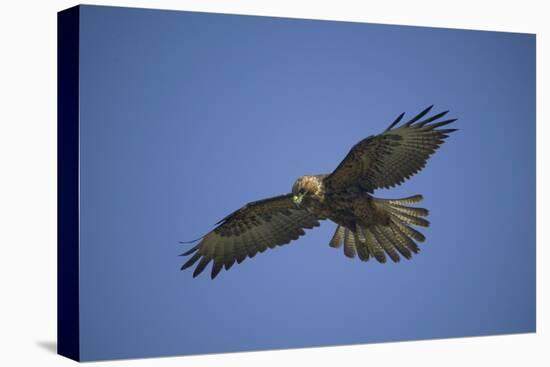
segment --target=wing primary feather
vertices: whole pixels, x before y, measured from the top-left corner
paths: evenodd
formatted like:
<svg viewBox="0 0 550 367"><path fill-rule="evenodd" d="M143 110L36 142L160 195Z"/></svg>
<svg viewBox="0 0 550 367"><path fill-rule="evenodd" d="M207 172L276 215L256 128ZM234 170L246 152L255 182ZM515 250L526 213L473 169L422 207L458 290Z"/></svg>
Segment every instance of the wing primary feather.
<svg viewBox="0 0 550 367"><path fill-rule="evenodd" d="M416 124L415 126L420 127L422 127L429 123L438 119L442 117L448 113L449 111L447 110L433 116L423 121Z"/></svg>
<svg viewBox="0 0 550 367"><path fill-rule="evenodd" d="M208 233L207 233L203 235L198 238L194 239L195 240L185 241L179 241L179 243L184 244L191 244L203 239Z"/></svg>
<svg viewBox="0 0 550 367"><path fill-rule="evenodd" d="M428 107L421 112L412 119L410 120L402 126L409 126L420 119L424 116L432 109L434 105L432 103L432 105Z"/></svg>
<svg viewBox="0 0 550 367"><path fill-rule="evenodd" d="M458 128L454 128L452 129L448 129L436 130L439 132L443 134L446 134L451 133L456 131L460 131L459 130Z"/></svg>
<svg viewBox="0 0 550 367"><path fill-rule="evenodd" d="M188 268L193 265L196 261L202 257L203 256L199 253L195 253L187 262L182 265L181 270L184 270Z"/></svg>
<svg viewBox="0 0 550 367"><path fill-rule="evenodd" d="M200 244L197 245L185 252L177 256L187 256L194 252L198 250L200 246Z"/></svg>
<svg viewBox="0 0 550 367"><path fill-rule="evenodd" d="M443 126L447 125L456 121L457 121L457 118L453 118L455 119L450 119L442 121L429 125L430 128L433 129ZM439 132L443 132L444 133L442 130L439 130Z"/></svg>
<svg viewBox="0 0 550 367"><path fill-rule="evenodd" d="M203 257L195 269L193 273L193 278L197 277L205 268L209 263L212 259L210 256L207 256Z"/></svg>
<svg viewBox="0 0 550 367"><path fill-rule="evenodd" d="M396 119L396 120L389 125L384 132L386 132L390 130L401 121L405 114L405 112L402 112Z"/></svg>
<svg viewBox="0 0 550 367"><path fill-rule="evenodd" d="M211 277L211 279L217 278L216 277L222 269L224 264L223 262L216 261L215 260L212 268Z"/></svg>

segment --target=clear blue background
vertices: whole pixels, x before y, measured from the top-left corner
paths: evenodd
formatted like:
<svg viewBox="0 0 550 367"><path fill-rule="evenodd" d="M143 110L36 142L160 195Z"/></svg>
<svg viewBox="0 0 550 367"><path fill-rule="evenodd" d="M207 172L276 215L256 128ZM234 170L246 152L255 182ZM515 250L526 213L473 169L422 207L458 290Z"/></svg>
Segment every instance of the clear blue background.
<svg viewBox="0 0 550 367"><path fill-rule="evenodd" d="M80 228L81 356L85 360L221 352L525 332L535 331L535 35L332 22L83 6L81 10L81 96L80 107L81 217ZM432 103L436 111L450 109L460 131L452 136L419 174L397 189L375 192L380 197L400 197L420 193L426 196L422 206L430 209L431 227L423 231L428 238L417 257L397 264L363 263L327 246L336 225L327 221L293 244L257 255L211 281L208 270L197 279L179 269L185 259L175 256L190 247L177 241L195 238L210 230L215 222L249 201L289 192L294 179L300 175L331 172L357 140L382 131L401 111L411 116Z"/></svg>

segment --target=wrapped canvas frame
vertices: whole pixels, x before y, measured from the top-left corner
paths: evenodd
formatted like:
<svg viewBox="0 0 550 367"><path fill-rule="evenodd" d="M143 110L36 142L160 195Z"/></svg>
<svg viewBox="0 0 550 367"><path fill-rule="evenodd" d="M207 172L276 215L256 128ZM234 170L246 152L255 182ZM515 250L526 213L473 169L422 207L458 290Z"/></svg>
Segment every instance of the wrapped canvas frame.
<svg viewBox="0 0 550 367"><path fill-rule="evenodd" d="M371 39L375 48L384 42L379 42L385 35L400 34L393 39L394 49L390 49L389 55L395 52L400 55L403 50L394 45L407 46L406 42L400 42L400 35L405 35L407 39L417 40L409 35L402 26L371 25L361 23L327 22L327 21L269 18L269 17L247 17L248 16L151 10L151 9L108 8L95 6L77 6L58 13L58 353L69 358L79 361L111 359L111 358L132 358L133 357L167 356L168 355L212 353L212 352L232 352L232 351L265 350L267 349L338 345L338 344L368 343L368 342L392 341L392 340L414 340L434 337L456 337L456 336L486 335L481 333L534 332L534 282L532 284L528 282L532 275L534 277L534 267L529 266L534 263L534 240L530 241L532 230L534 230L534 222L524 218L521 228L526 235L524 252L518 251L520 270L505 262L508 258L500 262L500 266L522 272L519 283L523 296L516 298L521 301L512 300L511 311L520 309L518 305L523 302L525 307L513 315L516 317L500 320L500 325L495 317L491 328L485 328L481 318L479 323L479 329L466 323L453 329L445 329L441 318L439 320L439 329L436 327L423 334L416 333L414 327L409 328L414 332L408 333L408 330L401 325L393 324L394 333L370 334L368 331L356 329L353 337L347 335L354 326L366 324L375 329L373 324L369 324L370 321L378 321L375 315L383 315L385 304L397 299L408 301L407 297L394 298L390 291L381 295L378 292L385 288L385 284L380 284L380 289L371 286L365 281L364 286L356 287L355 279L368 280L370 279L388 279L387 274L393 285L400 284L401 289L406 292L409 289L404 283L398 283L404 279L410 279L396 277L393 279L394 270L410 276L427 276L429 278L434 274L421 273L427 267L418 262L430 261L430 256L437 252L457 250L459 241L453 242L453 238L449 239L449 245L440 239L441 246L428 246L424 256L424 252L412 261L416 270L404 270L405 264L397 268L387 267L387 273L382 273L378 264L368 263L366 267L358 268L357 264L342 264L342 269L339 268L342 258L332 255L325 265L326 273L318 270L320 267L315 264L301 272L299 266L292 266L294 259L309 259L314 255L316 260L324 256L324 250L329 248L311 250L319 252L303 254L303 257L285 258L288 269L285 269L285 263L276 263L271 267L255 267L255 273L249 271L248 278L239 278L250 268L247 268L253 261L248 261L242 266L236 266L227 274L224 269L213 282L207 276L192 280L192 271L178 271L183 262L182 258L176 258L177 253L188 252L194 245L184 244L181 247L177 240L188 240L205 233L204 228L211 221L224 217L219 215L220 198L230 199L231 192L237 199L226 207L224 205L223 214L228 214L230 209L235 209L253 199L260 199L265 192L247 196L252 190L250 186L246 186L246 180L239 181L238 177L231 177L231 180L226 179L234 173L222 169L236 167L237 170L244 160L241 155L241 161L231 156L233 149L223 150L227 141L218 138L217 143L213 143L215 148L210 150L214 151L214 157L208 164L225 173L224 185L230 185L233 182L245 187L242 190L240 187L218 189L215 184L220 181L222 174L211 178L210 181L202 179L202 162L199 162L194 171L189 168L194 162L188 159L198 152L203 153L202 147L195 147L190 154L183 147L192 146L192 140L199 140L194 134L201 125L217 121L205 129L221 129L230 126L219 135L231 133L231 127L238 129L240 121L254 114L268 120L271 116L277 116L276 122L265 122L266 129L271 129L273 140L286 144L286 139L281 139L281 136L286 137L291 130L298 129L301 122L288 125L295 117L288 114L281 119L277 111L264 101L270 101L271 95L266 94L254 110L247 109L248 101L254 99L254 95L246 93L255 90L260 94L270 80L265 76L274 77L276 88L279 87L279 95L274 94L274 97L284 101L281 105L287 104L296 111L313 110L318 109L319 101L325 101L323 98L335 96L327 92L329 88L323 89L325 85L318 83L327 73L320 72L308 74L307 70L304 73L307 76L297 88L311 93L315 86L322 92L317 98L311 97L306 92L285 100L285 92L290 96L295 85L293 78L299 79L301 74L294 74L294 63L285 63L293 58L278 58L281 55L273 54L266 58L260 57L256 60L257 54L267 53L265 49L257 53L257 48L262 48L264 39L247 38L251 35L246 32L251 29L266 32L261 34L268 35L282 29L290 35L276 40L276 45L281 47L281 54L294 55L295 52L299 55L303 45L315 45L307 51L322 51L315 58L312 57L310 66L314 69L322 64L322 56L330 58L335 53L344 66L353 66L353 61L361 58L354 53L357 49L342 47L333 49L340 51L345 50L340 55L336 52L324 52L327 45L320 42L314 43L323 38L315 37L315 32L327 37L338 35L330 41L344 47L348 39L361 32L368 29L376 34ZM132 204L129 200L123 205L117 199L124 196L112 188L120 182L121 176L117 175L128 167L112 165L111 170L102 171L104 163L111 163L108 155L95 154L116 147L109 152L120 152L117 148L120 148L121 153L130 148L135 150L127 156L141 155L143 149L150 149L147 153L152 153L157 161L150 160L146 153L141 156L145 158L132 165L133 173L138 180L129 183L138 186L143 183L143 175L154 171L158 176L154 180L168 185L167 192L172 188L171 197L164 198L164 205L161 210L172 209L172 212L161 212L163 223L155 222L155 218L146 217L148 226L153 221L152 228L155 228L165 236L146 243L139 243L137 248L128 245L132 242L124 237L117 237L122 231L109 231L109 224L118 220L112 217L103 222L95 220L108 214L103 205L94 206L97 211L90 215L90 205L86 207L86 199L88 204L99 202L105 189L110 199L116 203L108 209L121 210L122 215L139 213L138 211L132 211L127 204ZM393 99L387 98L387 102L383 102L379 112L376 108L366 109L355 116L352 114L365 106L362 100L368 83L354 85L357 96L350 93L356 99L335 102L334 110L328 109L325 112L340 111L331 117L343 124L339 119L341 115L350 121L346 122L346 129L334 129L334 126L327 122L330 119L318 114L317 121L307 119L314 115L305 114L302 118L295 121L314 121L313 131L332 131L334 138L338 135L335 130L355 131L336 144L331 139L323 145L314 141L317 136L300 135L306 137L303 141L289 141L284 151L298 148L291 156L300 158L296 160L296 163L301 162L300 152L306 152L309 157L304 157L304 162L313 163L315 159L308 159L319 153L325 153L329 149L334 150L324 156L323 170L325 169L324 163L349 149L351 145L368 134L381 132L401 110L403 104L408 104L408 96L402 97L400 103L394 103ZM348 302L350 299L355 303L373 305L368 311L372 313L373 317L370 319L363 314L351 317L357 323L352 325L347 318L352 313L352 309L336 313L336 316L330 315L320 323L312 314L303 311L300 302L307 305L308 297L300 298L300 295L309 294L309 298L315 298L315 295L306 287L316 287L319 279L325 279L323 284L332 284L328 291L337 294L345 287L349 287L350 292L344 295L347 297L344 301ZM524 79L516 80L518 90L523 90L522 97L525 96L523 110L510 108L509 113L521 112L526 118L524 125L514 125L507 120L508 126L499 126L497 134L508 128L508 135L517 134L519 146L518 150L526 154L522 156L521 164L511 160L514 168L529 167L523 171L525 179L519 182L529 189L532 182L529 174L531 162L526 157L534 157L534 146L528 146L534 135L531 124L531 89L528 88L531 85L532 73L530 67L535 66L527 63L516 69L525 72ZM420 190L411 190L406 186L404 193L397 197L403 197L416 193L433 194L435 184L432 187L431 182L445 182L441 170L445 165L461 167L462 162L457 157L457 144L467 137L472 138L472 122L474 117L465 106L460 106L455 110L455 105L460 105L460 96L455 95L449 102L444 99L442 109L450 108L452 117L459 117L458 127L465 130L453 136L449 145L445 145L444 154L438 155L435 161L440 163L439 170L434 170L434 180L430 182L425 181ZM304 338L293 340L259 333L255 336L264 342L256 342L238 333L242 331L236 319L246 318L246 310L253 310L253 317L256 317L257 326L262 324L264 320L260 317L262 312L276 320L287 320L277 312L282 309L288 309L288 306L293 306L298 315L302 311L302 320L309 317L316 321L309 325L300 324L300 320L294 320L294 331L283 330L281 335L289 337L299 334ZM199 94L207 89L209 83L216 83L217 79L235 79L234 84L225 84L215 99L210 99L211 95L207 92L193 106L200 110L203 106L212 102L218 103L224 99L232 101L226 107L228 115L210 115L211 112L223 111L224 108L205 110L198 119L186 119L189 109L179 109L179 103L164 105L174 101L176 97L183 100L191 96L188 93L197 91ZM148 274L155 280L143 287L151 292L160 291L156 293L157 299L166 297L173 308L171 316L175 318L168 320L160 313L154 313L158 309L150 308L154 312L150 314L141 314L132 306L136 304L131 302L136 299L148 301L132 289L134 279L147 281ZM364 77L364 74L371 73L377 89L384 90L384 83L389 80L391 85L394 70L399 70L404 65L397 63L383 73L377 74L378 70L374 67L363 74L362 68L359 73L346 75L338 81L344 80L345 83L339 84L333 80L326 79L344 90L357 79ZM234 318L228 321L223 319L223 313L216 313L216 306L225 306L223 302L235 306L233 300L221 297L224 301L218 305L216 295L225 293L242 295L243 303L249 306L231 314ZM509 35L514 40L514 47L508 56L527 55L525 59L518 57L519 61L527 60L529 63L535 37L530 38L530 35ZM233 52L233 48L247 42L239 42L244 39L254 46L249 48L241 48L240 65L238 62L235 65L242 66L244 62L247 66L241 69L239 67L226 70L216 63L226 55L223 52L229 50ZM288 289L272 281L269 291L274 293L262 293L267 291L256 283L255 293L251 292L253 297L243 293L251 280L261 283L264 278L268 281L287 275L287 270L294 269L297 276L292 281L287 281ZM436 45L444 46L449 36L458 44L466 38L470 41L475 38L473 31L433 29L432 32L441 35L435 38ZM411 316L419 320L421 317L427 318L428 322L438 324L422 312L430 308L415 307L425 300L429 303L429 297L437 298L434 303L448 301L445 297L440 299L429 293L422 299L417 298L423 291L422 286L407 295L414 301L411 310L416 313ZM437 101L440 84L432 83L435 86L419 99L429 99L412 103L406 108L408 118L430 104L442 105ZM256 150L261 150L264 155L273 154L267 161L272 164L272 169L263 172L263 167L256 167L256 176L276 172L277 167L291 166L279 157L278 147L256 146ZM485 62L492 57L493 46L507 37L493 36L496 32L475 33L485 40L479 48L481 57L477 53L474 58L479 56ZM128 116L126 113L133 109L135 101L156 101L156 104L152 102L141 111L149 114L148 119L139 120L140 115L128 119L116 119L113 116ZM131 71L128 79L121 79L123 86L115 96L118 100L113 103L113 98L108 94L112 91L107 86L110 77L124 75L125 67ZM451 59L448 67L450 74L456 71L452 69L453 66L464 73L457 85L476 74L475 63L470 60L470 67L474 64L473 70L468 70L469 74L461 70L460 59ZM479 299L471 300L471 303L465 306L470 314L464 312L463 315L468 316L481 317L481 314L470 310L474 304L491 305L490 293L485 292ZM231 335L227 339L215 338L219 335L216 325L220 321L233 323L233 330L237 331L237 335ZM203 194L202 189L205 188L207 194L211 194L213 189L219 191L214 210L211 202L208 206L200 202L191 201ZM262 300L279 295L286 300L273 309L252 307L262 304ZM432 227L441 229L447 224L447 233L455 232L452 224L445 216L438 217L431 213L438 223ZM150 344L141 344L148 347L154 345L151 339L160 335L166 338L161 347L142 348L141 350L133 347L136 343L144 343L149 340ZM223 31L211 38L207 38L214 33L197 32L201 37L193 37L194 31L208 29L213 23L223 24L220 26ZM149 24L149 17L161 24L152 28L152 33L131 28L137 23ZM518 208L523 211L524 217L530 218L531 213L528 209L531 202L534 202L534 193L527 190L525 205ZM138 266L128 267L127 256L148 251L149 258L137 258L136 262L142 261ZM293 36L292 31L312 42L297 43L289 50L285 48L288 40ZM143 140L126 140L125 129L130 126L135 132L148 136ZM136 330L142 333L120 333L118 340L111 335L105 339L102 338L105 332L131 329L136 324ZM427 207L441 213L446 209L441 196L439 201L434 200ZM426 74L428 80L431 77L431 71L426 71L427 67L421 63L408 71L412 76L417 71ZM170 72L164 73L169 68L164 68L166 61L174 56L182 62L181 69L177 63ZM116 283L116 286L104 291L106 285L110 285L111 278L117 281L125 278L123 271L132 273L127 283ZM479 246L470 248L470 255L487 251L482 254L487 257L492 248ZM354 299L354 295L365 291L365 294L377 294L378 299ZM429 28L409 27L408 31L424 36L429 32ZM90 103L90 97L108 96L104 99L100 98L100 104L107 102L105 105L99 105L108 109L94 108L98 106ZM233 135L237 146L254 145L245 138ZM192 182L195 185L185 189L179 187L175 191L172 182ZM166 40L168 34L187 35L186 42L178 43L179 39ZM153 55L152 58L129 58L125 45L131 45L130 50L138 56ZM338 305L329 306L334 299L320 297L323 302L317 305L335 309ZM420 53L421 58L434 68L434 64L429 64L432 55L429 47L426 47L429 52ZM486 280L494 275L487 271L480 273L484 286L493 285ZM378 90L371 96L372 105L384 100L382 97L383 93L378 94ZM113 329L104 316L104 313L110 313L111 321L123 319L120 324L114 324ZM257 120L239 131L242 136L244 131L251 131L258 126ZM222 158L225 160L221 165L216 161L217 146L224 152ZM169 175L176 171L189 171L194 176L192 180L188 176ZM209 207L213 212L197 214L197 217L186 214ZM345 331L341 334L330 335L327 331L331 328L322 329L325 325L332 325L332 330ZM290 173L282 171L278 177L275 174L271 177L271 183L284 175L285 179L295 179L286 177ZM154 153L164 150L166 143L172 150L166 149L165 152L172 152L163 156L154 156ZM436 316L452 311L452 308L437 308ZM132 192L130 194L147 192L155 198L156 201L158 192L149 192L141 187L141 191ZM109 30L119 32L115 38L115 44L111 43ZM276 323L268 324L266 330L281 330ZM131 221L129 233L134 229L145 229ZM190 59L197 61L191 68L182 65ZM151 86L151 80L161 77L162 84ZM254 69L254 63L246 64L250 60L260 61L260 69ZM206 309L213 324L203 324L209 320L201 312ZM443 257L439 258L440 262L434 261L432 270L441 271L441 269L437 270ZM502 297L509 294L497 287L497 296ZM461 154L467 155L471 145L465 147L463 144ZM192 59L198 53L205 52L204 59ZM95 180L97 177L107 177L108 184ZM119 300L115 308L110 300L110 295ZM298 105L297 100L307 95L301 102L305 104L305 109ZM301 251L305 246L292 246L292 251ZM363 61L367 63L370 58L368 53L362 55ZM296 171L300 174L308 172L309 166ZM186 72L197 73L186 78L180 78ZM211 300L201 297L206 294L215 294ZM289 188L277 186L268 190L284 190ZM141 47L142 36L148 42L147 46ZM447 175L454 178L457 174L449 169ZM187 125L197 124L197 129L186 129ZM303 60L311 56L305 51L301 55ZM257 293L264 296L258 298L259 301L251 300ZM170 92L166 86L175 86L175 93ZM129 289L129 294L135 298L130 301L125 292ZM104 115L95 115L96 111L107 111ZM327 236L315 240L329 242ZM447 70L443 66L439 72L444 80L445 76L441 71ZM436 273L443 278L448 276L445 272ZM97 313L97 308L105 307L102 314ZM124 347L119 347L117 341L126 342ZM218 42L222 37L229 35L225 42ZM434 237L432 233L427 235L429 243ZM399 94L398 88L388 94L393 97L393 93ZM170 336L164 335L165 331L170 330L173 334ZM169 140L173 137L182 138L176 142ZM138 79L143 75L154 76L150 78ZM282 64L283 67L278 74L276 68ZM156 125L159 122L159 136L154 135L157 134ZM459 222L459 228L466 228L463 222ZM333 274L332 278L322 278L324 275ZM370 112L381 114L371 118ZM145 194L136 201L149 198ZM155 266L147 261L155 258ZM104 269L108 276L100 278ZM241 37L230 38L233 32ZM242 88L233 94L233 87ZM146 237L148 228L140 234ZM270 259L276 259L276 256L264 255ZM498 279L508 279L509 273ZM209 195L203 196L208 205ZM119 269L122 264L123 271L119 272L112 269ZM491 232L479 231L483 236ZM116 59L118 63L111 64L108 62ZM390 58L390 64L399 58ZM492 313L498 315L503 312L499 310ZM410 42L414 46L410 48L416 50L415 42ZM194 45L187 49L181 45ZM334 164L327 164L327 167L335 168ZM171 226L164 226L164 222L170 222ZM180 46L178 53L171 52ZM132 81L140 84L123 84ZM422 179L426 177L424 173L418 176ZM453 213L450 210L446 213L447 217ZM259 76L260 84L254 84ZM510 199L519 203L515 196ZM384 52L383 44L378 50ZM362 121L368 120L372 127ZM215 341L209 345L205 340ZM100 88L94 89L97 81ZM496 274L503 269L497 267ZM454 156L449 154L455 148ZM253 165L253 159L246 161ZM115 188L127 187L121 184ZM193 300L187 303L187 296ZM163 176L165 181L156 179ZM172 202L180 203L171 207ZM141 338L131 339L140 334ZM297 28L306 32L296 32ZM405 47L405 52L413 52ZM238 108L245 107L236 114ZM447 180L446 184L451 184L452 180ZM203 215L200 220L195 221L200 215ZM457 306L451 302L447 306ZM146 189L151 187L149 180ZM188 330L187 334L182 333L182 330ZM105 236L98 239L97 234ZM144 292L148 298L151 293ZM319 336L329 336L328 338L319 338ZM501 286L495 279L494 284ZM494 52L503 52L502 48ZM489 73L477 77L483 78ZM263 260L254 260L254 264ZM147 271L141 271L143 265ZM357 38L355 45L360 45ZM187 83L192 86L187 90ZM149 330L156 329L156 334ZM269 37L264 38L268 44ZM159 59L155 59L155 56L161 55ZM96 171L89 169L92 165ZM454 202L455 207L461 203ZM310 278L313 274L316 274L314 279ZM94 58L97 52L99 59ZM493 97L489 93L484 96ZM215 140L216 136L208 136ZM419 182L416 178L411 182ZM102 268L104 260L107 264ZM311 333L311 329L319 332ZM123 338L127 336L131 342ZM214 50L212 55L207 52ZM91 190L96 196L90 195ZM130 215L131 220L137 219ZM311 238L308 233L306 240ZM327 29L338 32L328 32ZM189 141L183 141L191 136ZM498 159L494 165L499 165ZM244 176L241 170L241 180ZM447 263L447 269L452 263ZM154 32L162 29L161 33ZM159 209L153 206L150 209ZM238 91L244 93L240 96ZM130 141L132 144L124 145ZM144 278L138 276L145 274ZM412 95L410 97L413 98L418 96ZM332 90L340 90L334 87ZM340 108L346 104L346 108ZM327 149L319 149L319 146ZM87 267L81 267L85 263ZM154 304L153 302L144 308ZM352 110L347 107L353 106ZM297 303L292 305L293 300ZM420 85L416 83L415 88ZM453 255L458 258L457 253ZM252 70L252 74L247 73Z"/></svg>

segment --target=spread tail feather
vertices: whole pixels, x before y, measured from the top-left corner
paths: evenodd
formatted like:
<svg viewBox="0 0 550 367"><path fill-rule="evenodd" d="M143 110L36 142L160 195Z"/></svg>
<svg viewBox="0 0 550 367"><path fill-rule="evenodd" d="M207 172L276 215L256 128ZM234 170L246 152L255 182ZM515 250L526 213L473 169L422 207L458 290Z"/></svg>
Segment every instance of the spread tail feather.
<svg viewBox="0 0 550 367"><path fill-rule="evenodd" d="M394 262L400 261L401 256L409 259L420 250L415 241L422 242L426 239L423 235L411 226L429 227L429 221L424 218L429 214L428 209L413 207L407 205L420 202L423 198L420 194L409 197L398 199L383 199L373 198L373 204L381 211L387 214L389 219L387 223L377 223L366 226L356 223L355 231L338 225L329 245L334 248L338 248L344 245L344 254L351 259L357 255L362 261L368 261L371 257L382 263L386 263L386 255Z"/></svg>

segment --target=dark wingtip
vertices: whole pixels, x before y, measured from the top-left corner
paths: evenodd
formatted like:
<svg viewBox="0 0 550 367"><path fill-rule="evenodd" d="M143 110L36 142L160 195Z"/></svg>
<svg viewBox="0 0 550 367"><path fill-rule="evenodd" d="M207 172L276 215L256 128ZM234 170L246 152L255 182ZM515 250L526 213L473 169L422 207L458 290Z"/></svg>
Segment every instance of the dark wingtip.
<svg viewBox="0 0 550 367"><path fill-rule="evenodd" d="M193 278L195 278L199 275L201 274L203 269L200 269L200 263L195 269L193 273Z"/></svg>
<svg viewBox="0 0 550 367"><path fill-rule="evenodd" d="M426 108L413 118L403 125L405 126L409 126L420 119L428 113L434 106L433 104Z"/></svg>
<svg viewBox="0 0 550 367"><path fill-rule="evenodd" d="M203 257L195 269L193 273L193 276L194 278L200 274L205 269L212 259L213 258L207 257Z"/></svg>
<svg viewBox="0 0 550 367"><path fill-rule="evenodd" d="M454 119L450 119L434 123L428 126L432 129L434 129L445 126L454 122L458 119L456 118L452 118Z"/></svg>
<svg viewBox="0 0 550 367"><path fill-rule="evenodd" d="M196 239L188 241L177 241L181 244L191 244L196 242L204 238L205 235L202 236Z"/></svg>
<svg viewBox="0 0 550 367"><path fill-rule="evenodd" d="M389 131L390 130L401 121L405 114L405 112L403 112L386 128L385 132Z"/></svg>
<svg viewBox="0 0 550 367"><path fill-rule="evenodd" d="M223 262L219 262L219 263L214 262L211 273L211 279L214 279L220 272L223 268L224 264Z"/></svg>
<svg viewBox="0 0 550 367"><path fill-rule="evenodd" d="M181 254L177 255L180 256L187 256L196 251L197 251L200 245L197 245L195 246Z"/></svg>
<svg viewBox="0 0 550 367"><path fill-rule="evenodd" d="M444 134L447 134L452 133L460 130L458 129L445 129L443 130L437 130L440 132Z"/></svg>
<svg viewBox="0 0 550 367"><path fill-rule="evenodd" d="M184 270L188 268L194 264L194 263L200 259L202 255L198 252L196 253L182 265L181 270Z"/></svg>
<svg viewBox="0 0 550 367"><path fill-rule="evenodd" d="M427 124L439 119L444 116L450 111L448 110L442 112L432 116L423 121L419 122L416 124L414 126L419 128L424 126L427 125Z"/></svg>

